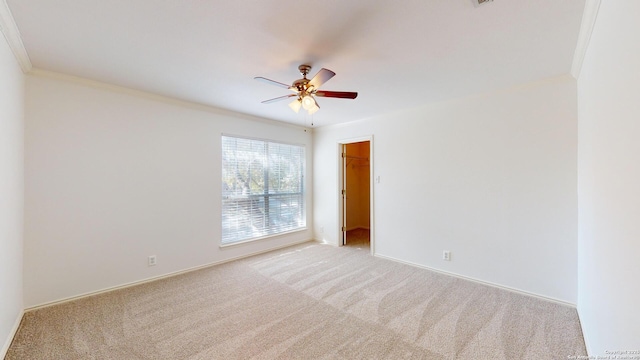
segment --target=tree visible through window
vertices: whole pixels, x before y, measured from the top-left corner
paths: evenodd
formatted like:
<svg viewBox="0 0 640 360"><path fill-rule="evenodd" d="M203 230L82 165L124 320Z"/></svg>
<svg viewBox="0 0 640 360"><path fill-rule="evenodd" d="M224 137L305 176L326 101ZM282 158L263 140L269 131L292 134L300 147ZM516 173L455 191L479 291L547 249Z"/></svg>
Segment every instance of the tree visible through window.
<svg viewBox="0 0 640 360"><path fill-rule="evenodd" d="M306 226L304 210L304 170L305 150L303 146L286 144L261 140L222 136L222 244L239 242L298 229Z"/></svg>

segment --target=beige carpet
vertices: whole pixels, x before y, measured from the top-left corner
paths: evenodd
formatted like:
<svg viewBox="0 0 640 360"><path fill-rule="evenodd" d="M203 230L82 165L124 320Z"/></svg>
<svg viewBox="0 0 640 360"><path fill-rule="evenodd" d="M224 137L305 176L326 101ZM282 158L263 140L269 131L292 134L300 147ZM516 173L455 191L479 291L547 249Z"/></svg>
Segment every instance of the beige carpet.
<svg viewBox="0 0 640 360"><path fill-rule="evenodd" d="M575 309L369 256L368 249L309 243L150 283L26 313L6 359L498 359L565 359L570 355L585 355L585 347Z"/></svg>

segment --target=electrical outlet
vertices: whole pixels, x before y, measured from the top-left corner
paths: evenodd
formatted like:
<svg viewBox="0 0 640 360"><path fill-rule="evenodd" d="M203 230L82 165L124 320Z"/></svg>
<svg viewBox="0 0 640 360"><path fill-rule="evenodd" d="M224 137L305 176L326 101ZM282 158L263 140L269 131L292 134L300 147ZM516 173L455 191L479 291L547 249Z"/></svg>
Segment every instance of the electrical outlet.
<svg viewBox="0 0 640 360"><path fill-rule="evenodd" d="M446 250L444 251L443 252L443 260L446 261L451 261L451 252Z"/></svg>
<svg viewBox="0 0 640 360"><path fill-rule="evenodd" d="M152 255L148 257L148 266L155 266L157 264L157 260L156 255Z"/></svg>
<svg viewBox="0 0 640 360"><path fill-rule="evenodd" d="M320 233L324 233L324 226L321 226L320 229Z"/></svg>

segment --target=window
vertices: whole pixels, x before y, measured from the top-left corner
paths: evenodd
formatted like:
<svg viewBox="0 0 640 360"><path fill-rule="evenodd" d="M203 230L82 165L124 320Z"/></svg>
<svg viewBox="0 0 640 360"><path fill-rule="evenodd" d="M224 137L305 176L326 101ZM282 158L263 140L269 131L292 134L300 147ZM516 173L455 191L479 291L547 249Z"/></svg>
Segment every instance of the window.
<svg viewBox="0 0 640 360"><path fill-rule="evenodd" d="M305 150L303 146L279 143L262 140L222 136L222 244L241 242L303 228L306 224L304 209L304 174Z"/></svg>

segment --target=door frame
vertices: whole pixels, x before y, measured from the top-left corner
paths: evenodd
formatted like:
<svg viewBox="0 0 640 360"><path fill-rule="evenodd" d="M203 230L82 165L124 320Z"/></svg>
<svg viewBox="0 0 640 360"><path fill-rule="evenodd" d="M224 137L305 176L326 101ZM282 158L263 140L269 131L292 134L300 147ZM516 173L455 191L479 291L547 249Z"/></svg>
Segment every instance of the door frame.
<svg viewBox="0 0 640 360"><path fill-rule="evenodd" d="M344 215L344 199L342 193L344 182L344 174L342 153L344 145L361 142L369 141L369 172L370 192L369 196L370 204L369 216L370 218L370 247L371 255L375 255L375 227L374 204L374 146L373 135L362 136L338 140L336 145L337 155L336 159L337 175L336 183L337 187L336 195L338 199L337 204L337 232L338 246L343 246L344 232L343 234L342 227L347 225L343 223Z"/></svg>

